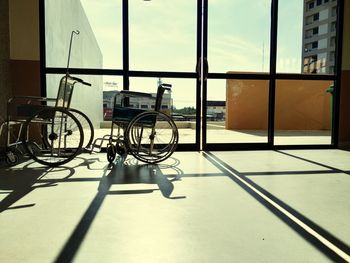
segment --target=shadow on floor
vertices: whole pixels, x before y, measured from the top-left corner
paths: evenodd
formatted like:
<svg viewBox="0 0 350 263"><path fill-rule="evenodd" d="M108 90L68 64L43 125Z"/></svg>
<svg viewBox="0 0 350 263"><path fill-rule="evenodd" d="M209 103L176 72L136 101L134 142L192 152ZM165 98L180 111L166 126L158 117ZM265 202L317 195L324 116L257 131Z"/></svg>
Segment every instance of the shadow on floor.
<svg viewBox="0 0 350 263"><path fill-rule="evenodd" d="M277 152L284 155L298 159L313 164L329 169L329 173L344 173L350 175L350 171L347 171L343 170L330 166L323 164L319 162L318 162L294 155L293 154L278 150L275 151Z"/></svg>
<svg viewBox="0 0 350 263"><path fill-rule="evenodd" d="M120 158L112 165L107 165L105 168L99 184L97 193L89 206L85 212L77 226L67 241L60 253L54 262L71 262L75 256L97 214L104 200L107 195L116 195L147 194L152 193L155 191L160 191L164 198L175 200L187 198L184 196L171 196L174 189L174 182L180 181L183 173L181 169L178 168L179 162L176 158L171 157L175 164L170 165L164 165L160 164L154 165L144 164L140 164L134 159L125 160ZM144 189L111 191L111 186L118 184L146 184L157 185L157 187ZM171 176L162 174L162 169L170 169L174 170Z"/></svg>
<svg viewBox="0 0 350 263"><path fill-rule="evenodd" d="M77 179L71 178L75 173L75 169L80 166L84 166L91 170L94 169L90 166L99 159L94 158L88 159L80 157L75 157L82 161L75 167L71 167L63 166L52 168L39 165L33 161L27 161L27 159L18 165L11 167L4 167L0 168L0 186L1 194L7 194L7 196L0 201L0 213L6 210L25 208L33 207L36 204L31 204L16 206L12 205L34 190L46 187L53 187L59 185L57 184L63 182L86 181L95 180L97 179L85 178L81 178ZM52 178L46 176L51 175L56 173L65 173L66 175L59 178Z"/></svg>
<svg viewBox="0 0 350 263"><path fill-rule="evenodd" d="M308 230L311 229L348 255L350 255L350 247L345 243L329 232L321 227L311 220L272 194L252 181L247 176L251 176L251 173L241 173L228 164L223 161L212 153L204 151L203 156L243 189L275 215L326 256L332 260L332 262L349 262L332 249ZM280 171L281 174L292 173L289 171ZM265 172L264 175L271 175L271 172ZM340 171L336 169L332 171L336 173ZM299 171L298 174L306 174ZM326 167L332 170L332 167ZM313 171L313 173L317 173L317 171ZM273 175L277 175L276 173L272 173ZM298 222L302 222L303 226ZM262 175L263 173L258 174Z"/></svg>
<svg viewBox="0 0 350 263"><path fill-rule="evenodd" d="M30 204L18 206L13 206L15 203L34 190L41 188L48 187L53 187L57 185L57 183L54 179L43 181L41 180L49 173L54 171L58 171L67 170L69 174L60 180L64 180L67 179L75 173L74 169L65 167L56 168L52 168L42 167L33 166L34 162L29 162L22 167L18 168L13 167L0 170L0 190L6 191L7 195L0 203L0 213L4 211L9 209L13 209L26 208L34 206L36 204Z"/></svg>

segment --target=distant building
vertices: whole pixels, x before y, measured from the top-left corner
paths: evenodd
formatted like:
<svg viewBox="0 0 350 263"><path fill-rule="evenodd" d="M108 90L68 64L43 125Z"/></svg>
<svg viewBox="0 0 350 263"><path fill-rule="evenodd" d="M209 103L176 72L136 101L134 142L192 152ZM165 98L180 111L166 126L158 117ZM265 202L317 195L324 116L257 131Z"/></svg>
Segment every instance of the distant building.
<svg viewBox="0 0 350 263"><path fill-rule="evenodd" d="M104 119L106 120L110 120L112 115L114 99L115 96L116 98L116 104L120 104L121 102L121 98L120 91L103 91L103 103ZM154 99L150 99L141 97L131 97L129 102L129 106L135 108L147 110L153 110L155 106L155 103L156 93L151 93ZM161 106L161 110L169 114L171 113L172 101L171 94L166 92L163 96L163 98Z"/></svg>
<svg viewBox="0 0 350 263"><path fill-rule="evenodd" d="M302 72L305 73L333 74L335 67L336 30L337 8L337 0L304 0L304 11L303 30Z"/></svg>
<svg viewBox="0 0 350 263"><path fill-rule="evenodd" d="M118 90L118 83L113 81L105 81L104 84L104 89L111 90Z"/></svg>
<svg viewBox="0 0 350 263"><path fill-rule="evenodd" d="M226 101L207 101L207 117L208 119L219 120L224 120L226 116Z"/></svg>

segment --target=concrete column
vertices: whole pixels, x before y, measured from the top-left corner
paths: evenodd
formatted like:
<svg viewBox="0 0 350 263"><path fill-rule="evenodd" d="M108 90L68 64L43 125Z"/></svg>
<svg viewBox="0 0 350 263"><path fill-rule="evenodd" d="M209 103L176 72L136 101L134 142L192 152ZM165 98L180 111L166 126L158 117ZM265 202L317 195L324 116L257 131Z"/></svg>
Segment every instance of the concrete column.
<svg viewBox="0 0 350 263"><path fill-rule="evenodd" d="M40 82L40 55L39 20L39 0L11 0L9 3L9 16L10 38L10 59L11 79L13 87L13 95L30 95L39 96L41 95Z"/></svg>
<svg viewBox="0 0 350 263"><path fill-rule="evenodd" d="M350 149L350 0L345 0L344 12L343 45L342 70L341 84L340 113L339 136L339 147L343 149Z"/></svg>
<svg viewBox="0 0 350 263"><path fill-rule="evenodd" d="M9 70L10 49L9 40L9 0L2 0L0 3L0 63L0 124L2 123L4 118L6 118L6 104L8 99L11 95L10 71ZM4 144L3 138L0 138L0 149Z"/></svg>

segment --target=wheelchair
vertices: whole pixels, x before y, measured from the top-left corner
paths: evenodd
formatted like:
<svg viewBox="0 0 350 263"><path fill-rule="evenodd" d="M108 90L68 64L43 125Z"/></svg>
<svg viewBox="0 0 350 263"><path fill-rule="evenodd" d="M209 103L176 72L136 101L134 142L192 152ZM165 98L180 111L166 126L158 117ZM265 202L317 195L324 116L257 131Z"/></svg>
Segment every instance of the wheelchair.
<svg viewBox="0 0 350 263"><path fill-rule="evenodd" d="M117 154L125 159L128 154L130 154L140 161L150 164L158 163L165 160L170 157L177 148L179 136L177 126L170 116L161 111L161 107L164 91L171 91L171 84L159 84L155 98L152 94L132 91L123 90L114 96L113 109L111 128L111 132L101 138L97 138L94 143L91 152L96 148L101 148L103 143L107 141L107 159L111 164L115 161ZM144 110L130 104L131 97L135 100L148 100L155 101L154 110ZM121 96L120 100L116 100L119 95ZM116 128L118 131L114 134Z"/></svg>
<svg viewBox="0 0 350 263"><path fill-rule="evenodd" d="M70 161L84 149L90 148L93 140L94 132L93 126L89 118L82 112L70 107L71 100L75 84L80 83L91 87L90 83L85 82L81 79L71 76L67 73L60 80L58 91L57 98L50 98L30 96L22 96L9 98L7 108L7 118L0 127L0 134L7 129L7 138L5 158L8 165L13 165L17 164L21 156L32 158L39 163L47 166L54 167L65 164Z"/></svg>

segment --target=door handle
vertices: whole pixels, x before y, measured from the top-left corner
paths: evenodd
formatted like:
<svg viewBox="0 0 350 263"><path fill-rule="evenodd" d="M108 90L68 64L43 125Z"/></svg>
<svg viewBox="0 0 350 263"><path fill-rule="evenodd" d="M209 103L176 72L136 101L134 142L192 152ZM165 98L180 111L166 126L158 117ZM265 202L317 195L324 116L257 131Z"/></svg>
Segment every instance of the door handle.
<svg viewBox="0 0 350 263"><path fill-rule="evenodd" d="M206 57L203 60L203 80L207 80L209 69L208 61ZM201 58L199 58L199 59L196 66L196 73L198 74L198 78L201 79Z"/></svg>

